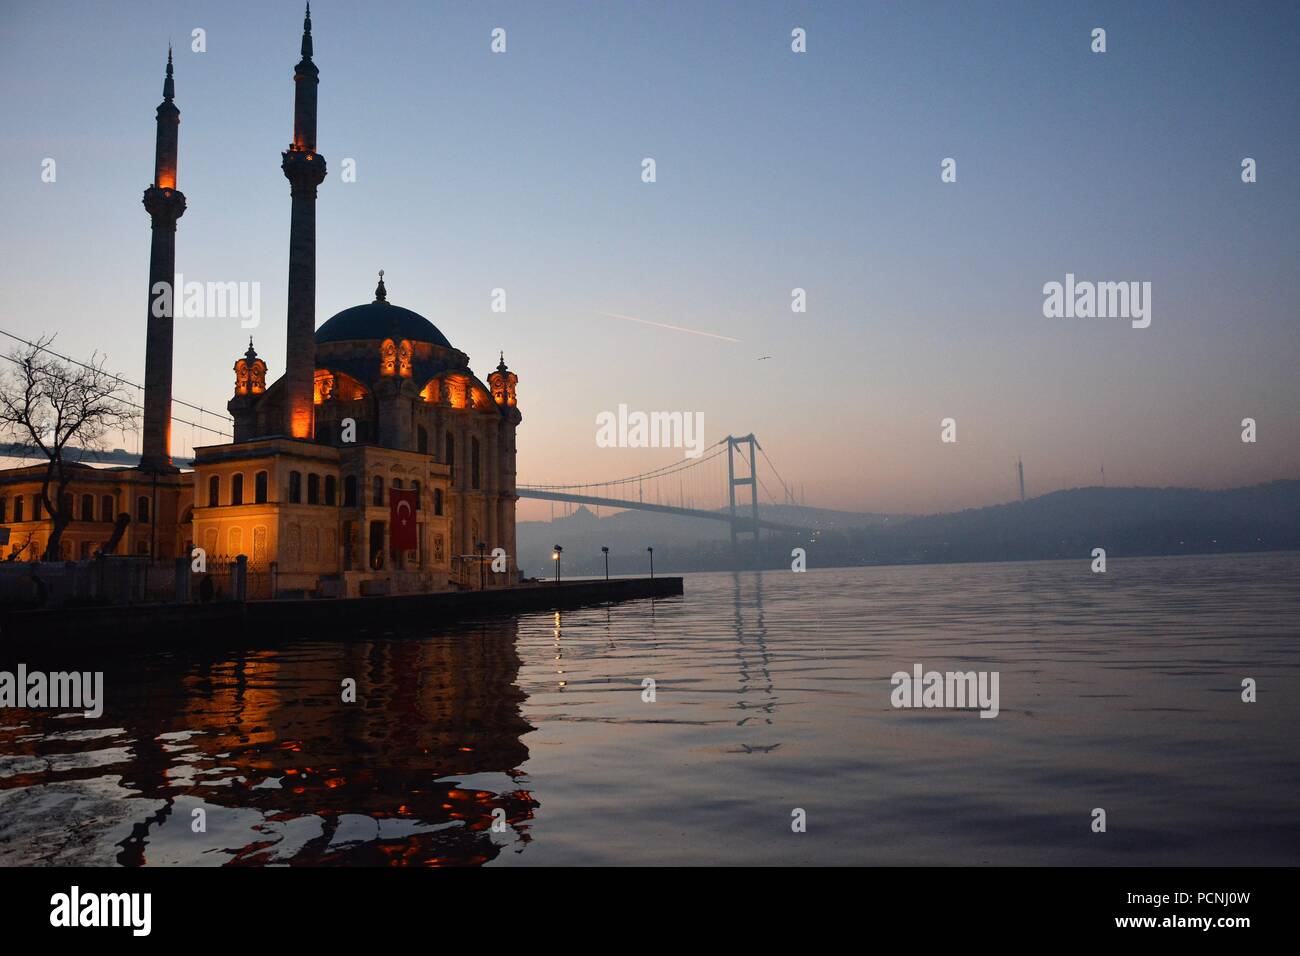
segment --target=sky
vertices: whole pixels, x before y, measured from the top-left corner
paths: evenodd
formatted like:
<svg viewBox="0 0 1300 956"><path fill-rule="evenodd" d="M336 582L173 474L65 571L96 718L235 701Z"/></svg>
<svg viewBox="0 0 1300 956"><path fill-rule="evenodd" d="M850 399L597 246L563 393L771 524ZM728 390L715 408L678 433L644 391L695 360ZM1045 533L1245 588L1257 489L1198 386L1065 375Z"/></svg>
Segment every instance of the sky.
<svg viewBox="0 0 1300 956"><path fill-rule="evenodd" d="M371 298L380 267L392 302L428 316L485 378L502 350L519 379L518 479L523 483L595 482L681 461L682 450L597 447L596 416L619 408L703 413L706 443L752 432L808 505L877 512L932 513L1011 500L1021 454L1029 495L1106 481L1111 485L1226 487L1300 476L1300 341L1295 290L1300 216L1300 60L1295 55L1300 6L1202 3L390 2L317 1L311 13L319 87L319 147L331 170L318 195L317 322ZM187 280L261 283L261 324L251 332L273 380L283 372L290 198L278 155L289 144L302 14L300 3L2 2L0 13L0 329L29 338L57 332L56 348L83 360L98 351L123 376L142 382L150 225L139 198L152 177L154 132L168 42L175 44L176 105L181 109L179 185L189 202L177 232L177 267ZM249 333L237 317L176 320L175 397L223 412ZM1069 274L1081 280L1151 282L1151 326L1136 330L1126 318L1045 318L1043 286ZM174 452L212 440L178 423ZM1257 442L1240 441L1244 417L1257 420ZM956 443L941 442L941 419L956 420ZM1242 183L1243 158L1256 160L1257 182ZM792 29L805 29L807 53L792 52ZM1095 27L1106 29L1106 53L1091 52ZM940 181L943 159L956 160L956 182ZM791 311L794 288L806 290L807 312ZM506 52L491 52L493 29L505 29ZM355 160L356 182L341 182L343 160ZM656 182L642 182L644 158L655 159ZM42 182L44 159L56 160L56 181ZM506 312L491 310L496 288L506 290ZM545 506L521 501L524 519Z"/></svg>

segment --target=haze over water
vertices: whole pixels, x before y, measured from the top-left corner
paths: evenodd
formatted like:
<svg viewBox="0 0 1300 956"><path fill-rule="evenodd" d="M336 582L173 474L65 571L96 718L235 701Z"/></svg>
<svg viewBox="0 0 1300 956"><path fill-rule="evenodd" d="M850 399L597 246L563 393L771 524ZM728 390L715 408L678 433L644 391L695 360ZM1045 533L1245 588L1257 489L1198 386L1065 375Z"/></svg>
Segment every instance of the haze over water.
<svg viewBox="0 0 1300 956"><path fill-rule="evenodd" d="M98 720L21 710L0 711L0 863L185 864L719 863L724 864L1295 864L1300 861L1300 764L1294 744L1300 700L1300 553L1111 560L1106 574L1091 574L1085 561L688 575L683 597L341 640L309 636L255 652L155 651L103 661L22 659L29 667L105 669L106 709ZM1000 671L1000 716L982 720L976 711L892 709L889 675L917 663L928 669ZM357 678L358 703L339 702L344 677ZM1241 702L1242 677L1258 681L1258 703ZM1094 807L1107 809L1107 833L1089 830ZM807 833L791 833L792 809L807 810ZM207 833L191 832L194 809L206 810ZM657 701L641 700L646 677L657 681Z"/></svg>

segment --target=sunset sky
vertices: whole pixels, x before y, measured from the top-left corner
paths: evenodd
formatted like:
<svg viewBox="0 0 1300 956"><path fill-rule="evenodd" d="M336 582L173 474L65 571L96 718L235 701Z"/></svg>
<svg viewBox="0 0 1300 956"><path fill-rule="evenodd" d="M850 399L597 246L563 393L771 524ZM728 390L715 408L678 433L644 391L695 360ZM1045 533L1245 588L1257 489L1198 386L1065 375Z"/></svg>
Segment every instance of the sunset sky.
<svg viewBox="0 0 1300 956"><path fill-rule="evenodd" d="M385 269L389 300L429 317L485 378L501 349L520 379L519 481L538 483L609 479L681 460L681 451L597 448L595 416L618 407L704 413L706 443L751 431L811 505L878 512L931 512L1005 501L1015 496L1014 458L1023 454L1029 494L1098 482L1103 462L1109 484L1229 486L1300 476L1300 339L1296 306L1300 65L1294 47L1300 16L1295 4L719 3L353 3L319 0L311 8L320 87L319 145L331 168L318 199L318 321L373 297L376 270ZM150 222L139 200L153 173L154 118L170 39L181 119L178 185L189 201L177 235L177 267L187 280L261 283L261 325L251 333L273 379L282 374L290 201L279 153L290 142L301 3L5 3L0 13L0 328L28 338L58 332L57 349L84 359L98 349L123 376L142 381ZM176 321L176 397L223 412L249 334L235 318ZM1126 319L1045 319L1042 286L1070 274L1086 280L1151 282L1152 325L1135 330ZM212 442L177 424L173 452ZM957 444L940 443L941 418L957 419ZM1257 419L1259 442L1241 443L1241 419ZM790 52L792 28L807 29L808 53ZM792 288L807 289L808 313L791 313ZM1107 29L1107 53L1090 52L1092 28ZM1258 183L1241 182L1242 158L1258 161ZM939 181L943 158L956 158L957 183ZM494 27L507 30L507 53L489 51ZM656 159L658 182L641 182L642 158ZM507 290L507 313L489 310L495 287ZM357 182L339 180L344 158L356 159ZM40 181L44 158L57 161L57 182ZM207 52L191 52L194 28L205 29Z"/></svg>

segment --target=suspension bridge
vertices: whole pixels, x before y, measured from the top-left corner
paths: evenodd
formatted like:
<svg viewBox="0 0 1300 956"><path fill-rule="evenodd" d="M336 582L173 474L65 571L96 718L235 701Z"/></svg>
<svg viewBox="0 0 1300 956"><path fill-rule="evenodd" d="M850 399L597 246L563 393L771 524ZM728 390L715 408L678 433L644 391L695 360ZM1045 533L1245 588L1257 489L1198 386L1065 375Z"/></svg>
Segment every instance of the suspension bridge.
<svg viewBox="0 0 1300 956"><path fill-rule="evenodd" d="M753 434L739 437L729 435L710 446L698 457L631 476L596 482L555 485L518 484L519 497L593 506L646 511L729 523L733 548L742 534L756 539L762 530L792 532L810 530L803 526L770 521L759 517L759 492L761 487L767 504L793 504L793 493ZM781 494L779 502L759 470L760 454Z"/></svg>

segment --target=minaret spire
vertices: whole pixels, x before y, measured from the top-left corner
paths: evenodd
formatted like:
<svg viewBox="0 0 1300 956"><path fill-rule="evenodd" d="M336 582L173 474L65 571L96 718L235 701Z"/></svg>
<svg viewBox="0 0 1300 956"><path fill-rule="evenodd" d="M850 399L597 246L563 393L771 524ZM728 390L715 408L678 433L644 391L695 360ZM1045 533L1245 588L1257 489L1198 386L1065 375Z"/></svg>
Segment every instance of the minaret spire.
<svg viewBox="0 0 1300 956"><path fill-rule="evenodd" d="M185 196L177 189L179 109L175 106L172 54L170 46L162 101L156 111L155 173L153 183L144 191L143 204L151 218L152 232L150 260L148 306L146 320L146 347L141 468L150 471L175 471L170 451L173 362L173 329L176 223L186 210Z"/></svg>
<svg viewBox="0 0 1300 956"><path fill-rule="evenodd" d="M310 60L313 54L311 31L310 5L309 1L306 5L306 10L303 28L303 36L301 46L301 55L306 60Z"/></svg>
<svg viewBox="0 0 1300 956"><path fill-rule="evenodd" d="M294 71L295 98L293 143L282 154L282 171L290 182L292 199L289 262L283 434L308 439L314 438L315 313L316 251L315 206L318 186L326 176L326 161L316 150L318 69L313 61L309 4L305 18L300 60Z"/></svg>

